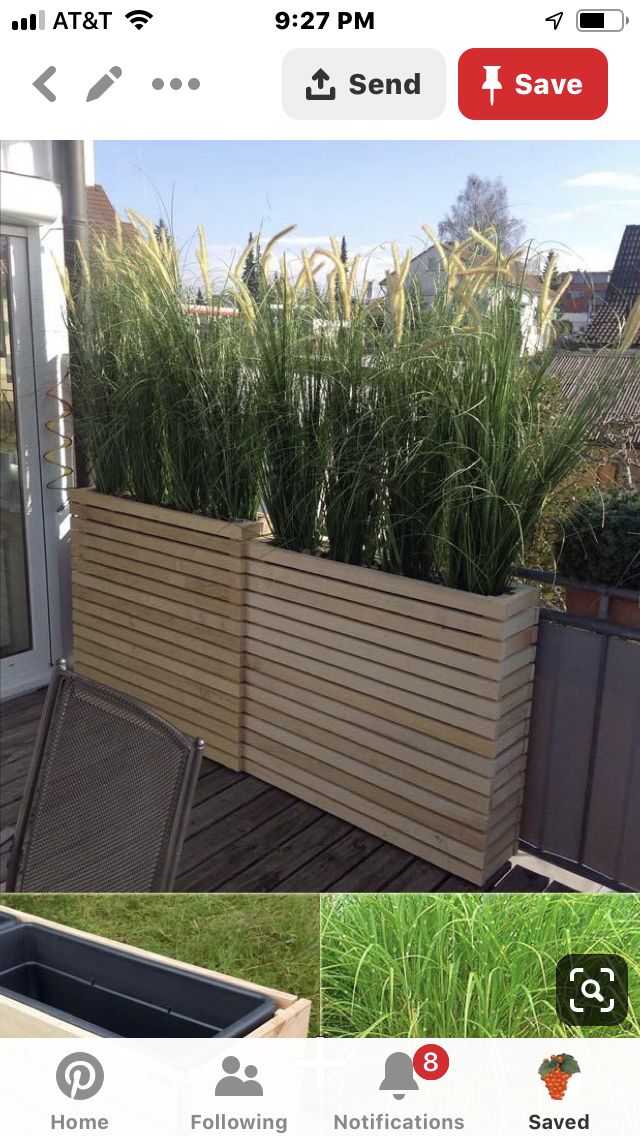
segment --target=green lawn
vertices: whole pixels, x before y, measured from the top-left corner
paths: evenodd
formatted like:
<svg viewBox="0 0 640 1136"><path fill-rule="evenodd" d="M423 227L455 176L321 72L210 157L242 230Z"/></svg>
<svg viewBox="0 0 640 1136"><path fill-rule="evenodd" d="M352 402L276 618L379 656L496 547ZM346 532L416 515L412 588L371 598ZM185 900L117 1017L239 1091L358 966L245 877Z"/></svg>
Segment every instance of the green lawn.
<svg viewBox="0 0 640 1136"><path fill-rule="evenodd" d="M319 898L312 895L151 895L54 894L50 895L2 895L0 902L4 905L191 963L312 999L311 1036L317 1035L319 1014Z"/></svg>
<svg viewBox="0 0 640 1136"><path fill-rule="evenodd" d="M331 1037L439 1037L640 1036L640 896L630 895L397 895L324 897L323 904L322 965L322 1034ZM555 966L560 957L572 953L615 953L627 958L630 978L630 1011L626 1022L616 1028L575 1030L559 1022L555 1010Z"/></svg>

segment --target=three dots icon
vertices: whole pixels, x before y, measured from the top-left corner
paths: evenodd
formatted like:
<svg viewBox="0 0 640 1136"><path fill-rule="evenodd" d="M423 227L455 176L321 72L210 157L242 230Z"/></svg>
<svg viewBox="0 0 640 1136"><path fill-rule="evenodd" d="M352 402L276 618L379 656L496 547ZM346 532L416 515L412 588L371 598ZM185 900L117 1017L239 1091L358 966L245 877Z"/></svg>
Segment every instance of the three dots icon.
<svg viewBox="0 0 640 1136"><path fill-rule="evenodd" d="M165 86L165 80L159 77L153 79L152 84L152 88L157 91L163 90ZM169 81L169 86L172 90L177 91L183 87L183 81L179 78L174 78ZM188 88L194 91L199 89L201 84L199 78L190 78L187 83Z"/></svg>

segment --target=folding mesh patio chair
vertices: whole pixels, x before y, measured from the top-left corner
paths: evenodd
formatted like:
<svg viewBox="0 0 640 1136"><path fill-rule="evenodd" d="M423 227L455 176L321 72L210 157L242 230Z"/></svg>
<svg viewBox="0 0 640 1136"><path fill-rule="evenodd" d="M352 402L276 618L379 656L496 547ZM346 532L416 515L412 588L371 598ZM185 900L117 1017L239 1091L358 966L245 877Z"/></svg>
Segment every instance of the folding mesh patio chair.
<svg viewBox="0 0 640 1136"><path fill-rule="evenodd" d="M56 664L47 695L17 825L8 868L6 891L172 891L201 761L204 743L199 739L191 741L157 715L127 697L89 679L74 674L61 661Z"/></svg>

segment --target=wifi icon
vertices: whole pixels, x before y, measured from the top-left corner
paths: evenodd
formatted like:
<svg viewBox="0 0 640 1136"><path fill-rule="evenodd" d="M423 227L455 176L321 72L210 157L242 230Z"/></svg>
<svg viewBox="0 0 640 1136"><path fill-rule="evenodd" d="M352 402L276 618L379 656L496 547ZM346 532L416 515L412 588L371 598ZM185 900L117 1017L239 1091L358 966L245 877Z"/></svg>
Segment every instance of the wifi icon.
<svg viewBox="0 0 640 1136"><path fill-rule="evenodd" d="M144 10L132 10L131 12L127 13L125 18L138 30L142 30L153 17L153 14Z"/></svg>

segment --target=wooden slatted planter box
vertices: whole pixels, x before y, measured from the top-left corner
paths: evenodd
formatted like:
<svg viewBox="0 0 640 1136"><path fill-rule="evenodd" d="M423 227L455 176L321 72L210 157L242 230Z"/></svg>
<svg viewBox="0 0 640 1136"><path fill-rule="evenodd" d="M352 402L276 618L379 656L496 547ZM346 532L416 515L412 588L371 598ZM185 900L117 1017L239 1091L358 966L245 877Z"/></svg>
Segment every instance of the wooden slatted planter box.
<svg viewBox="0 0 640 1136"><path fill-rule="evenodd" d="M241 764L241 721L244 677L245 591L247 542L262 530L258 523L227 523L84 490L71 492L73 624L75 670L143 702L189 736L202 736L206 742L205 755L237 770Z"/></svg>
<svg viewBox="0 0 640 1136"><path fill-rule="evenodd" d="M84 932L74 930L35 916L0 908L0 912L17 917L20 926L33 926L69 935L82 944L93 944L97 947L115 949L120 955L124 952L128 958L145 961L153 965L170 966L177 975L222 983L245 994L257 995L270 1001L275 1008L270 1018L243 1036L249 1037L290 1038L307 1036L311 1003L307 1000L285 993L164 957ZM72 1038L96 1036L100 1031L82 1028L73 1022L34 1006L2 993L0 997L0 1037L43 1037Z"/></svg>
<svg viewBox="0 0 640 1136"><path fill-rule="evenodd" d="M517 847L524 781L537 627L537 592L526 587L500 597L485 597L278 549L265 540L248 544L244 768L251 773L476 884L482 885Z"/></svg>

